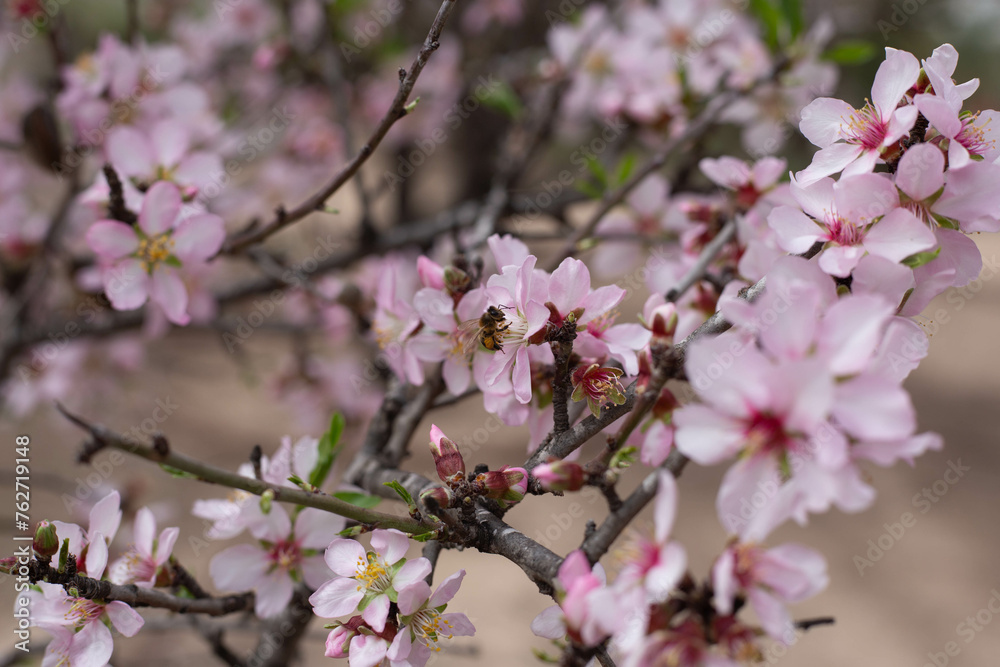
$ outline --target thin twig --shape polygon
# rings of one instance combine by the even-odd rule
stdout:
[[[422,47],[408,71],[400,70],[400,81],[397,93],[391,105],[366,142],[348,164],[321,190],[293,209],[280,211],[266,224],[238,235],[224,243],[222,253],[236,253],[267,238],[276,232],[314,212],[323,209],[328,198],[353,177],[374,152],[395,122],[407,114],[407,102],[415,84],[431,55],[439,46],[439,39],[446,23],[458,0],[443,0]]]
[[[725,246],[735,235],[737,226],[735,219],[730,219],[718,233],[703,249],[696,262],[675,286],[669,290],[666,296],[666,301],[675,302],[681,297],[695,284],[703,278],[708,267]]]

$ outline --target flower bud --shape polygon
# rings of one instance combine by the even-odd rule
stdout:
[[[679,321],[679,317],[674,303],[668,302],[653,309],[650,315],[651,319],[649,325],[654,337],[667,344],[672,344],[675,332]]]
[[[573,400],[578,401],[586,397],[591,412],[595,417],[599,417],[601,409],[608,402],[620,405],[625,403],[624,389],[619,380],[622,374],[622,370],[611,368],[602,368],[596,363],[589,366],[580,366],[573,372],[572,381],[574,387]]]
[[[674,394],[668,388],[663,388],[657,400],[652,409],[652,415],[658,419],[662,419],[672,413],[680,404]]]
[[[439,265],[425,256],[421,255],[417,260],[417,272],[423,286],[427,288],[440,289],[444,288],[446,276],[444,268]]]
[[[275,495],[274,491],[271,489],[266,489],[261,495],[259,501],[261,512],[266,515],[270,513]]]
[[[447,484],[452,485],[461,481],[465,475],[465,465],[464,460],[455,443],[445,436],[443,432],[436,425],[432,425],[430,431],[431,442],[429,443],[439,478]]]
[[[578,491],[584,484],[585,475],[583,468],[577,463],[559,460],[537,466],[533,471],[534,476],[538,479],[543,489],[550,491]]]
[[[444,287],[450,295],[463,294],[469,290],[472,281],[469,275],[463,270],[453,266],[449,266],[444,269],[443,279]]]
[[[489,471],[478,476],[478,480],[484,485],[486,497],[507,501],[512,504],[522,500],[527,490],[528,473],[524,468],[513,468],[506,465],[496,471]]]
[[[41,558],[50,558],[59,552],[60,546],[55,526],[49,522],[43,520],[37,525],[33,543],[33,549]]]
[[[452,506],[453,496],[451,491],[444,487],[437,486],[426,490],[421,493],[420,498],[424,503],[431,502],[430,508],[433,511],[435,504],[442,509],[446,509]]]
[[[351,640],[357,633],[346,626],[340,624],[333,628],[326,639],[325,650],[325,656],[332,658],[342,658],[347,657],[349,645]]]

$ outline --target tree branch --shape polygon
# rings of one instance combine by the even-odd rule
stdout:
[[[407,114],[407,102],[415,84],[431,55],[439,46],[439,39],[446,23],[458,0],[444,0],[440,7],[424,42],[409,70],[400,70],[400,84],[396,95],[390,107],[366,142],[351,161],[325,187],[298,206],[290,210],[279,209],[271,221],[263,226],[237,235],[226,242],[221,252],[229,254],[236,253],[267,238],[276,232],[314,212],[324,208],[326,200],[355,175],[361,167],[375,151],[394,123]]]

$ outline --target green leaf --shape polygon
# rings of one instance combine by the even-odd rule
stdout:
[[[198,479],[197,475],[160,463],[161,470],[162,469],[173,477],[187,479]]]
[[[517,95],[507,82],[501,81],[498,85],[492,88],[488,88],[485,96],[481,98],[482,103],[486,106],[495,110],[507,116],[512,119],[517,119],[523,112],[523,106]]]
[[[902,260],[903,264],[912,268],[917,268],[926,264],[934,260],[941,253],[941,248],[939,247],[933,251],[916,253]]]
[[[403,500],[409,506],[415,507],[414,501],[410,493],[397,481],[384,482],[384,485],[393,489]]]
[[[358,492],[346,491],[334,492],[333,496],[343,501],[361,508],[369,509],[377,506],[382,500],[376,496]]]
[[[750,0],[749,7],[750,12],[757,18],[761,25],[764,33],[764,37],[769,47],[773,50],[779,46],[779,36],[782,20],[782,12],[769,0]]]
[[[626,468],[630,467],[637,459],[638,449],[634,446],[627,446],[616,452],[609,463],[609,468],[613,469]]]
[[[844,40],[833,46],[823,54],[822,58],[841,65],[856,65],[865,63],[871,60],[876,54],[876,48],[872,43],[866,40],[853,39],[851,40]]]
[[[345,425],[345,418],[339,413],[334,413],[332,417],[329,430],[321,437],[318,448],[318,456],[317,461],[309,476],[309,483],[313,486],[318,488],[323,485],[342,446],[340,442]]]
[[[347,538],[351,538],[359,536],[365,532],[365,527],[361,525],[355,525],[344,529],[338,533],[339,536]]]
[[[606,170],[600,161],[596,156],[590,155],[586,162],[586,166],[596,179],[598,183],[606,189],[610,183],[610,180]]]
[[[412,539],[418,542],[426,542],[433,539],[437,539],[439,536],[437,531],[432,531],[428,532],[410,536]]]
[[[790,35],[793,40],[797,36],[804,30],[804,18],[800,0],[781,0],[780,2],[782,13],[790,31]]]
[[[601,199],[605,189],[585,180],[576,184],[576,189],[586,196],[592,199]]]
[[[615,185],[622,185],[631,175],[637,162],[637,154],[631,151],[622,158],[617,167],[615,177]]]
[[[163,260],[165,264],[173,267],[178,268],[182,267],[182,262],[178,258],[173,255],[169,255],[166,259]]]

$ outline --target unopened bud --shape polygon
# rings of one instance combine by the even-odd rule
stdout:
[[[522,500],[527,490],[528,475],[526,469],[503,466],[500,470],[479,474],[478,479],[484,487],[486,496],[513,504]]]
[[[430,431],[431,442],[429,443],[439,478],[447,484],[452,485],[461,481],[465,476],[465,465],[464,460],[455,443],[445,436],[439,427],[432,425]]]
[[[451,491],[444,487],[437,486],[426,490],[420,494],[421,501],[425,503],[430,503],[429,508],[432,511],[437,508],[446,509],[452,506],[453,496]]]
[[[267,489],[261,494],[259,503],[262,513],[266,515],[270,513],[275,495],[274,491],[271,489]]]
[[[59,552],[60,546],[55,526],[47,521],[42,521],[37,525],[33,543],[33,549],[41,558],[50,558]]]
[[[675,332],[678,325],[679,317],[674,303],[668,302],[657,307],[652,311],[649,325],[654,337],[667,344],[672,344]]]
[[[550,491],[576,491],[583,487],[585,476],[583,468],[577,463],[559,460],[537,466],[533,471],[534,476],[538,479],[543,489]]]
[[[461,294],[467,292],[472,282],[470,276],[463,270],[453,266],[449,266],[444,269],[444,286],[450,295]]]

